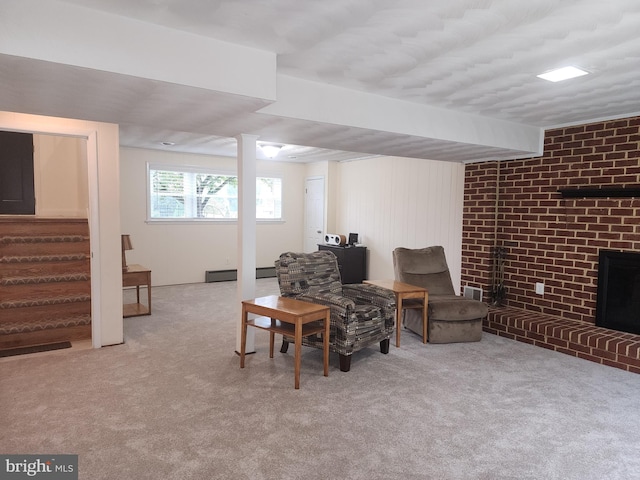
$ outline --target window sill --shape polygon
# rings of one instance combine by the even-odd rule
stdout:
[[[186,224],[190,224],[194,225],[199,224],[237,224],[238,220],[236,219],[148,219],[144,222],[150,225],[157,224],[155,225]],[[281,224],[285,223],[285,219],[259,219],[255,221],[258,224]]]

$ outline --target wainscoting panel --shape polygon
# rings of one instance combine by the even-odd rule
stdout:
[[[433,245],[444,246],[455,287],[460,290],[461,247],[464,177],[464,164],[394,157],[381,157],[376,159],[339,163],[336,215],[336,233],[357,232],[369,250],[368,278],[393,278],[392,252],[395,247],[420,248]]]

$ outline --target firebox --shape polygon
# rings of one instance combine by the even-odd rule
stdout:
[[[607,250],[600,250],[599,255],[596,319],[596,325],[628,333],[640,334],[640,252],[627,252]]]

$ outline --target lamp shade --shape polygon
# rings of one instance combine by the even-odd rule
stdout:
[[[130,235],[128,234],[124,234],[121,236],[122,244],[122,250],[124,251],[129,250],[133,250],[132,241],[131,243]]]

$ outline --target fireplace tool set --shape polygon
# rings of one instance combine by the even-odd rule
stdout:
[[[495,306],[502,306],[506,296],[506,289],[504,283],[504,269],[506,257],[506,248],[502,247],[495,247],[493,253],[493,273],[492,296],[492,304]]]

